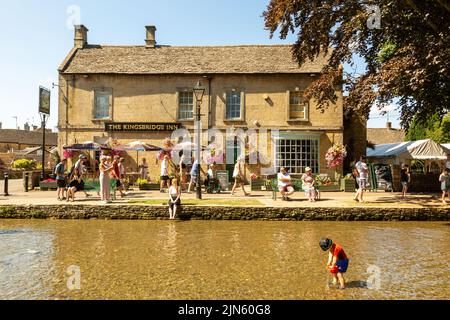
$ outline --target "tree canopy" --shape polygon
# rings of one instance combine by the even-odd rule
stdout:
[[[406,141],[413,141],[425,139],[431,139],[438,143],[450,143],[450,114],[448,114],[441,120],[438,114],[434,114],[425,121],[418,121],[415,117],[413,120],[407,132],[406,137]]]
[[[280,37],[284,39],[291,33],[297,33],[297,39],[292,50],[294,57],[300,65],[326,52],[325,48],[332,48],[332,53],[320,77],[310,85],[306,92],[307,97],[316,99],[322,109],[336,100],[335,89],[337,85],[343,86],[348,93],[347,103],[349,107],[368,118],[371,107],[375,104],[381,109],[398,97],[401,124],[406,130],[414,117],[418,122],[424,121],[431,115],[436,114],[441,118],[448,112],[450,105],[449,65],[450,61],[450,3],[445,0],[375,0],[369,1],[356,0],[352,1],[340,0],[271,0],[264,14],[266,28],[270,31],[272,38],[279,29]],[[362,75],[342,74],[342,65],[346,63],[354,65],[354,56],[359,56],[366,62],[366,69]],[[378,16],[380,24],[376,24]]]

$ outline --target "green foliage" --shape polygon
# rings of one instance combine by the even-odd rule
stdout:
[[[446,143],[450,142],[450,113],[448,114],[441,120],[437,112],[425,121],[421,121],[415,117],[407,131],[406,138],[407,141],[413,141],[425,139],[431,139],[438,143]]]
[[[36,163],[34,160],[24,159],[17,159],[19,160],[15,160],[13,164],[13,168],[16,169],[32,170],[36,168]]]
[[[380,50],[378,54],[377,60],[382,63],[387,61],[395,53],[396,49],[396,45],[393,43],[389,41],[382,45]]]

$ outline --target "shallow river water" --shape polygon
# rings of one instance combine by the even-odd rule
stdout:
[[[312,222],[206,221],[110,221],[0,220],[0,299],[448,299],[450,295],[450,224],[443,222]],[[351,261],[346,276],[348,288],[342,291],[329,286],[330,277],[325,268],[327,256],[317,244],[322,235],[330,237],[343,246]]]

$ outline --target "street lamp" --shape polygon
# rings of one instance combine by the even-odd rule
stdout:
[[[196,141],[197,147],[196,151],[197,169],[197,179],[196,183],[197,187],[197,199],[202,199],[201,188],[201,181],[200,177],[201,167],[200,153],[201,143],[201,105],[205,91],[205,87],[203,87],[201,81],[198,81],[196,85],[193,90],[195,95],[196,101],[196,128],[197,132]]]

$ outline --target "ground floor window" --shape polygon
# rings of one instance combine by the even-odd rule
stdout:
[[[319,173],[319,139],[277,139],[275,147],[276,152],[275,155],[275,164],[277,172],[279,171],[280,167],[286,167],[291,174],[303,174],[306,167],[310,167],[314,173]]]

